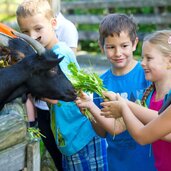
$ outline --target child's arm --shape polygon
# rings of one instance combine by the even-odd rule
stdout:
[[[33,100],[31,95],[29,93],[27,100],[25,104],[26,105],[26,109],[28,118],[28,122],[31,124],[36,124],[35,123],[36,114]],[[29,125],[31,126],[33,125]]]
[[[164,113],[158,116],[158,117],[154,119],[146,125],[145,126],[135,117],[133,113],[129,110],[129,112],[125,111],[126,109],[127,108],[123,109],[123,114],[124,120],[126,124],[127,128],[132,135],[139,143],[144,144],[148,144],[162,138],[163,139],[167,140],[170,136],[163,138],[165,136],[169,133],[171,132],[171,123],[170,125],[171,117],[171,106],[169,106],[167,110],[163,112]]]
[[[78,107],[79,107],[81,111],[86,108],[88,109],[95,119],[95,122],[93,121],[92,120],[92,124],[97,134],[104,137],[106,133],[106,131],[108,132],[112,135],[118,134],[122,132],[126,129],[123,123],[122,119],[117,119],[116,121],[113,117],[113,119],[105,118],[99,114],[101,114],[101,111],[95,104],[87,94],[83,93],[77,98],[76,103]]]
[[[134,114],[141,122],[145,124],[149,122],[155,118],[158,117],[158,112],[147,108],[139,105],[140,104],[137,104],[128,100],[125,100],[128,105],[129,106],[131,110]],[[108,113],[112,112],[113,117],[118,118],[116,117],[120,117],[122,116],[121,113],[120,109],[121,110],[120,108],[119,110],[119,105],[114,107],[114,105],[112,105],[113,101],[115,101],[118,95],[114,94],[116,93],[110,92],[103,92],[103,95],[109,99],[110,100],[112,101],[110,101],[101,103],[101,105],[105,108],[101,110],[103,111],[101,112],[105,112],[107,110]]]
[[[169,134],[161,138],[163,140],[168,141],[166,142],[171,142],[171,133],[169,133]]]
[[[170,122],[171,118],[171,106],[170,106],[160,115],[144,126],[144,125],[134,114],[128,105],[128,103],[122,98],[118,95],[116,101],[113,101],[111,105],[112,105],[112,108],[115,108],[115,113],[116,111],[121,114],[122,114],[124,121],[128,130],[135,140],[139,143],[143,145],[146,144],[148,144],[157,140],[163,137],[168,140],[170,140],[170,135],[167,135],[167,134],[171,132],[171,126]],[[113,114],[111,110],[107,114],[107,110],[104,112],[102,112],[102,115],[108,117],[116,117],[114,113]],[[150,114],[152,114],[156,115],[157,111],[150,110],[146,109],[145,111]]]
[[[51,104],[57,104],[58,102],[58,100],[55,100],[46,98],[42,98],[40,99]]]

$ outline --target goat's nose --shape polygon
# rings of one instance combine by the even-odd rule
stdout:
[[[69,92],[70,96],[73,96],[71,97],[75,99],[73,100],[75,100],[77,96],[77,92],[74,90]]]

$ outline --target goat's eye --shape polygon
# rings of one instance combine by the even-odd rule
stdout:
[[[51,76],[55,76],[57,73],[57,68],[55,67],[56,68],[51,68],[53,69],[49,70],[48,75]]]
[[[57,68],[55,67],[51,69],[50,68],[50,72],[54,72],[57,73]]]

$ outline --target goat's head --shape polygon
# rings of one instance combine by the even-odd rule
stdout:
[[[56,99],[66,101],[71,101],[75,100],[76,96],[75,91],[72,85],[65,75],[63,73],[60,68],[59,63],[61,62],[62,58],[58,58],[56,54],[49,50],[47,50],[39,43],[28,36],[22,34],[14,31],[15,35],[19,38],[13,38],[7,35],[0,32],[0,43],[1,49],[5,47],[6,49],[7,47],[10,57],[10,58],[14,58],[17,61],[23,60],[23,58],[30,56],[29,58],[31,59],[36,57],[39,61],[43,60],[44,59],[48,59],[52,65],[51,69],[50,70],[48,66],[43,67],[48,69],[43,69],[43,68],[33,73],[24,83],[25,84],[27,88],[27,92],[21,92],[24,93],[30,93],[34,96],[38,97],[39,98],[43,97],[45,98]],[[36,65],[35,59],[33,65],[37,66]],[[20,96],[22,94],[20,94],[16,96]],[[54,64],[51,63],[55,63],[55,68],[54,65]],[[48,65],[48,61],[47,64],[45,65]]]

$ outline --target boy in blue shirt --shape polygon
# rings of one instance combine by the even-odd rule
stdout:
[[[83,116],[79,109],[74,102],[66,102],[60,101],[60,106],[56,104],[53,105],[52,110],[55,114],[55,118],[56,126],[55,133],[57,138],[56,140],[58,147],[61,152],[63,156],[63,170],[67,171],[72,170],[78,171],[99,170],[103,171],[107,170],[107,166],[106,145],[105,141],[98,136],[96,134],[92,127],[91,122],[87,118]],[[59,64],[62,70],[67,76],[68,71],[68,64],[73,61],[77,66],[79,68],[76,58],[73,51],[63,42],[59,42],[55,34],[55,30],[57,22],[55,16],[54,18],[53,13],[47,0],[27,0],[20,4],[17,10],[17,20],[21,31],[26,34],[30,36],[38,41],[46,48],[51,49],[60,57],[65,57]],[[49,109],[46,103],[41,103],[37,104],[38,110],[42,110],[42,112]],[[57,103],[57,100],[46,99],[46,101],[53,103]],[[38,116],[38,119],[42,116]],[[58,158],[55,159],[58,160]]]
[[[109,14],[104,18],[100,24],[99,31],[100,36],[99,41],[102,52],[104,52],[112,67],[104,73],[101,77],[103,81],[104,86],[108,91],[112,91],[119,94],[123,97],[132,101],[135,101],[142,92],[149,84],[145,79],[144,71],[139,62],[134,59],[133,53],[136,49],[137,44],[138,40],[136,32],[136,25],[131,18],[126,15],[122,14]],[[104,100],[100,99],[95,93],[94,98],[94,104],[91,100],[86,102],[78,99],[77,103],[79,107],[88,108],[96,120],[97,124],[95,126],[97,133],[101,136],[105,137],[108,145],[107,151],[109,171],[152,171],[156,170],[154,166],[154,159],[152,154],[150,157],[150,145],[142,146],[135,142],[128,132],[127,130],[122,133],[118,132],[119,128],[118,127],[123,120],[117,120],[106,118],[100,115],[101,112],[100,107],[101,109],[100,103]]]

